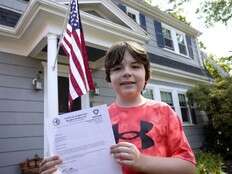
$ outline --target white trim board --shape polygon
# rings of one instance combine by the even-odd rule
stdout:
[[[53,33],[60,36],[63,31],[64,23],[65,15],[66,17],[67,6],[54,1],[46,0],[32,0],[18,22],[15,28],[0,25],[0,51],[20,55],[26,56],[30,55],[40,42],[46,37],[48,33]],[[97,45],[101,47],[108,48],[114,43],[118,41],[127,40],[131,40],[136,41],[140,43],[145,43],[149,38],[144,30],[124,13],[114,4],[110,1],[106,0],[91,1],[87,0],[85,1],[81,1],[81,3],[98,3],[106,9],[116,16],[125,23],[128,27],[114,23],[115,22],[98,17],[82,11],[80,12],[81,14],[85,37],[87,43]]]

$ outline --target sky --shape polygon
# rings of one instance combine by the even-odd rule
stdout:
[[[206,47],[206,51],[208,54],[212,54],[218,57],[227,56],[231,56],[232,54],[232,23],[229,24],[231,25],[226,26],[222,24],[217,23],[212,27],[206,28],[203,19],[200,19],[195,13],[196,8],[200,6],[200,1],[202,0],[191,0],[193,1],[189,2],[185,5],[183,14],[187,19],[187,21],[191,22],[191,26],[200,31],[202,34],[199,38],[199,40],[203,42]],[[152,5],[158,5],[163,10],[168,8],[168,0],[162,0],[156,1],[158,0],[152,0]]]

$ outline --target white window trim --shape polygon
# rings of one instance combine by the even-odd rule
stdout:
[[[174,28],[163,23],[161,23],[163,29],[164,28],[165,28],[171,31],[171,35],[173,43],[174,49],[174,50],[169,49],[164,47],[163,49],[169,51],[173,53],[175,53],[179,55],[183,56],[187,58],[190,58],[188,48],[186,39],[186,35],[185,33],[178,30]],[[180,34],[183,35],[184,39],[184,45],[185,43],[187,55],[180,53],[178,43],[176,34]]]
[[[66,5],[69,5],[70,3],[70,1],[66,0],[67,1],[58,2],[58,3]]]
[[[161,101],[161,97],[160,92],[162,91],[167,92],[171,92],[172,94],[173,103],[175,110],[175,111],[181,120],[183,124],[183,126],[192,126],[194,125],[192,121],[190,109],[189,105],[187,104],[189,115],[189,122],[183,122],[182,116],[181,113],[181,107],[180,109],[178,94],[185,94],[186,97],[186,95],[187,89],[178,88],[166,86],[160,85],[151,84],[147,84],[146,87],[147,89],[151,89],[153,92],[153,96],[155,101]],[[186,98],[186,102],[188,102],[187,100],[187,96]]]
[[[127,12],[134,14],[136,17],[136,22],[140,25],[139,13],[140,12],[130,7],[126,6],[126,13],[129,13]]]

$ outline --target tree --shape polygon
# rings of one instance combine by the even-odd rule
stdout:
[[[223,57],[217,58],[212,55],[209,55],[207,59],[206,58],[204,63],[206,67],[206,68],[214,79],[221,79],[226,76],[231,75],[232,75],[232,56],[227,57]]]
[[[232,77],[229,77],[221,79],[216,79],[213,84],[209,85],[199,85],[194,87],[187,92],[187,96],[191,105],[194,101],[200,110],[205,110],[209,119],[209,122],[205,129],[206,137],[205,149],[221,154],[224,158],[228,159],[232,159],[232,141],[231,137],[232,133],[232,109],[231,111],[232,105]]]
[[[208,71],[214,79],[213,83],[208,85],[202,84],[196,86],[189,90],[188,90],[187,94],[189,101],[190,106],[194,103],[196,103],[199,110],[204,110],[207,114],[209,121],[208,125],[205,127],[206,139],[205,147],[206,149],[214,152],[219,153],[226,159],[232,159],[232,141],[231,137],[232,133],[232,109],[231,111],[232,105],[232,76],[228,74],[232,72],[232,56],[226,57],[221,57],[219,60],[211,55],[205,60],[205,66]],[[223,71],[229,75],[225,76],[221,76],[221,71]],[[222,69],[218,69],[218,65]],[[214,64],[212,64],[212,60]]]
[[[213,0],[215,1],[206,0],[201,4],[201,8],[198,8],[196,12],[199,13],[199,11],[202,15],[204,19],[206,24],[209,25],[213,25],[213,23],[218,22],[220,22],[226,25],[228,24],[228,23],[232,18],[232,0]]]
[[[196,11],[204,20],[207,26],[213,25],[214,23],[219,22],[220,22],[226,25],[232,20],[232,0],[205,0],[201,2],[200,8],[197,8]],[[169,0],[169,4],[170,2],[172,4],[172,8],[169,10],[176,11],[180,11],[184,4],[191,1],[192,0]]]
[[[152,0],[146,0],[144,1],[151,5],[152,4]]]
[[[192,24],[191,23],[187,21],[186,17],[182,15],[178,12],[170,12],[172,11],[168,12],[169,14],[181,21],[187,24],[188,25]]]

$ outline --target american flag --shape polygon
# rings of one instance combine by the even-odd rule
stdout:
[[[61,44],[69,59],[69,99],[68,104],[70,111],[71,109],[73,100],[77,99],[76,98],[85,94],[90,90],[94,90],[94,86],[90,70],[88,64],[88,56],[86,50],[84,37],[82,28],[78,2],[77,0],[71,0],[70,9],[69,21],[68,21],[66,30],[64,33],[63,38]]]

